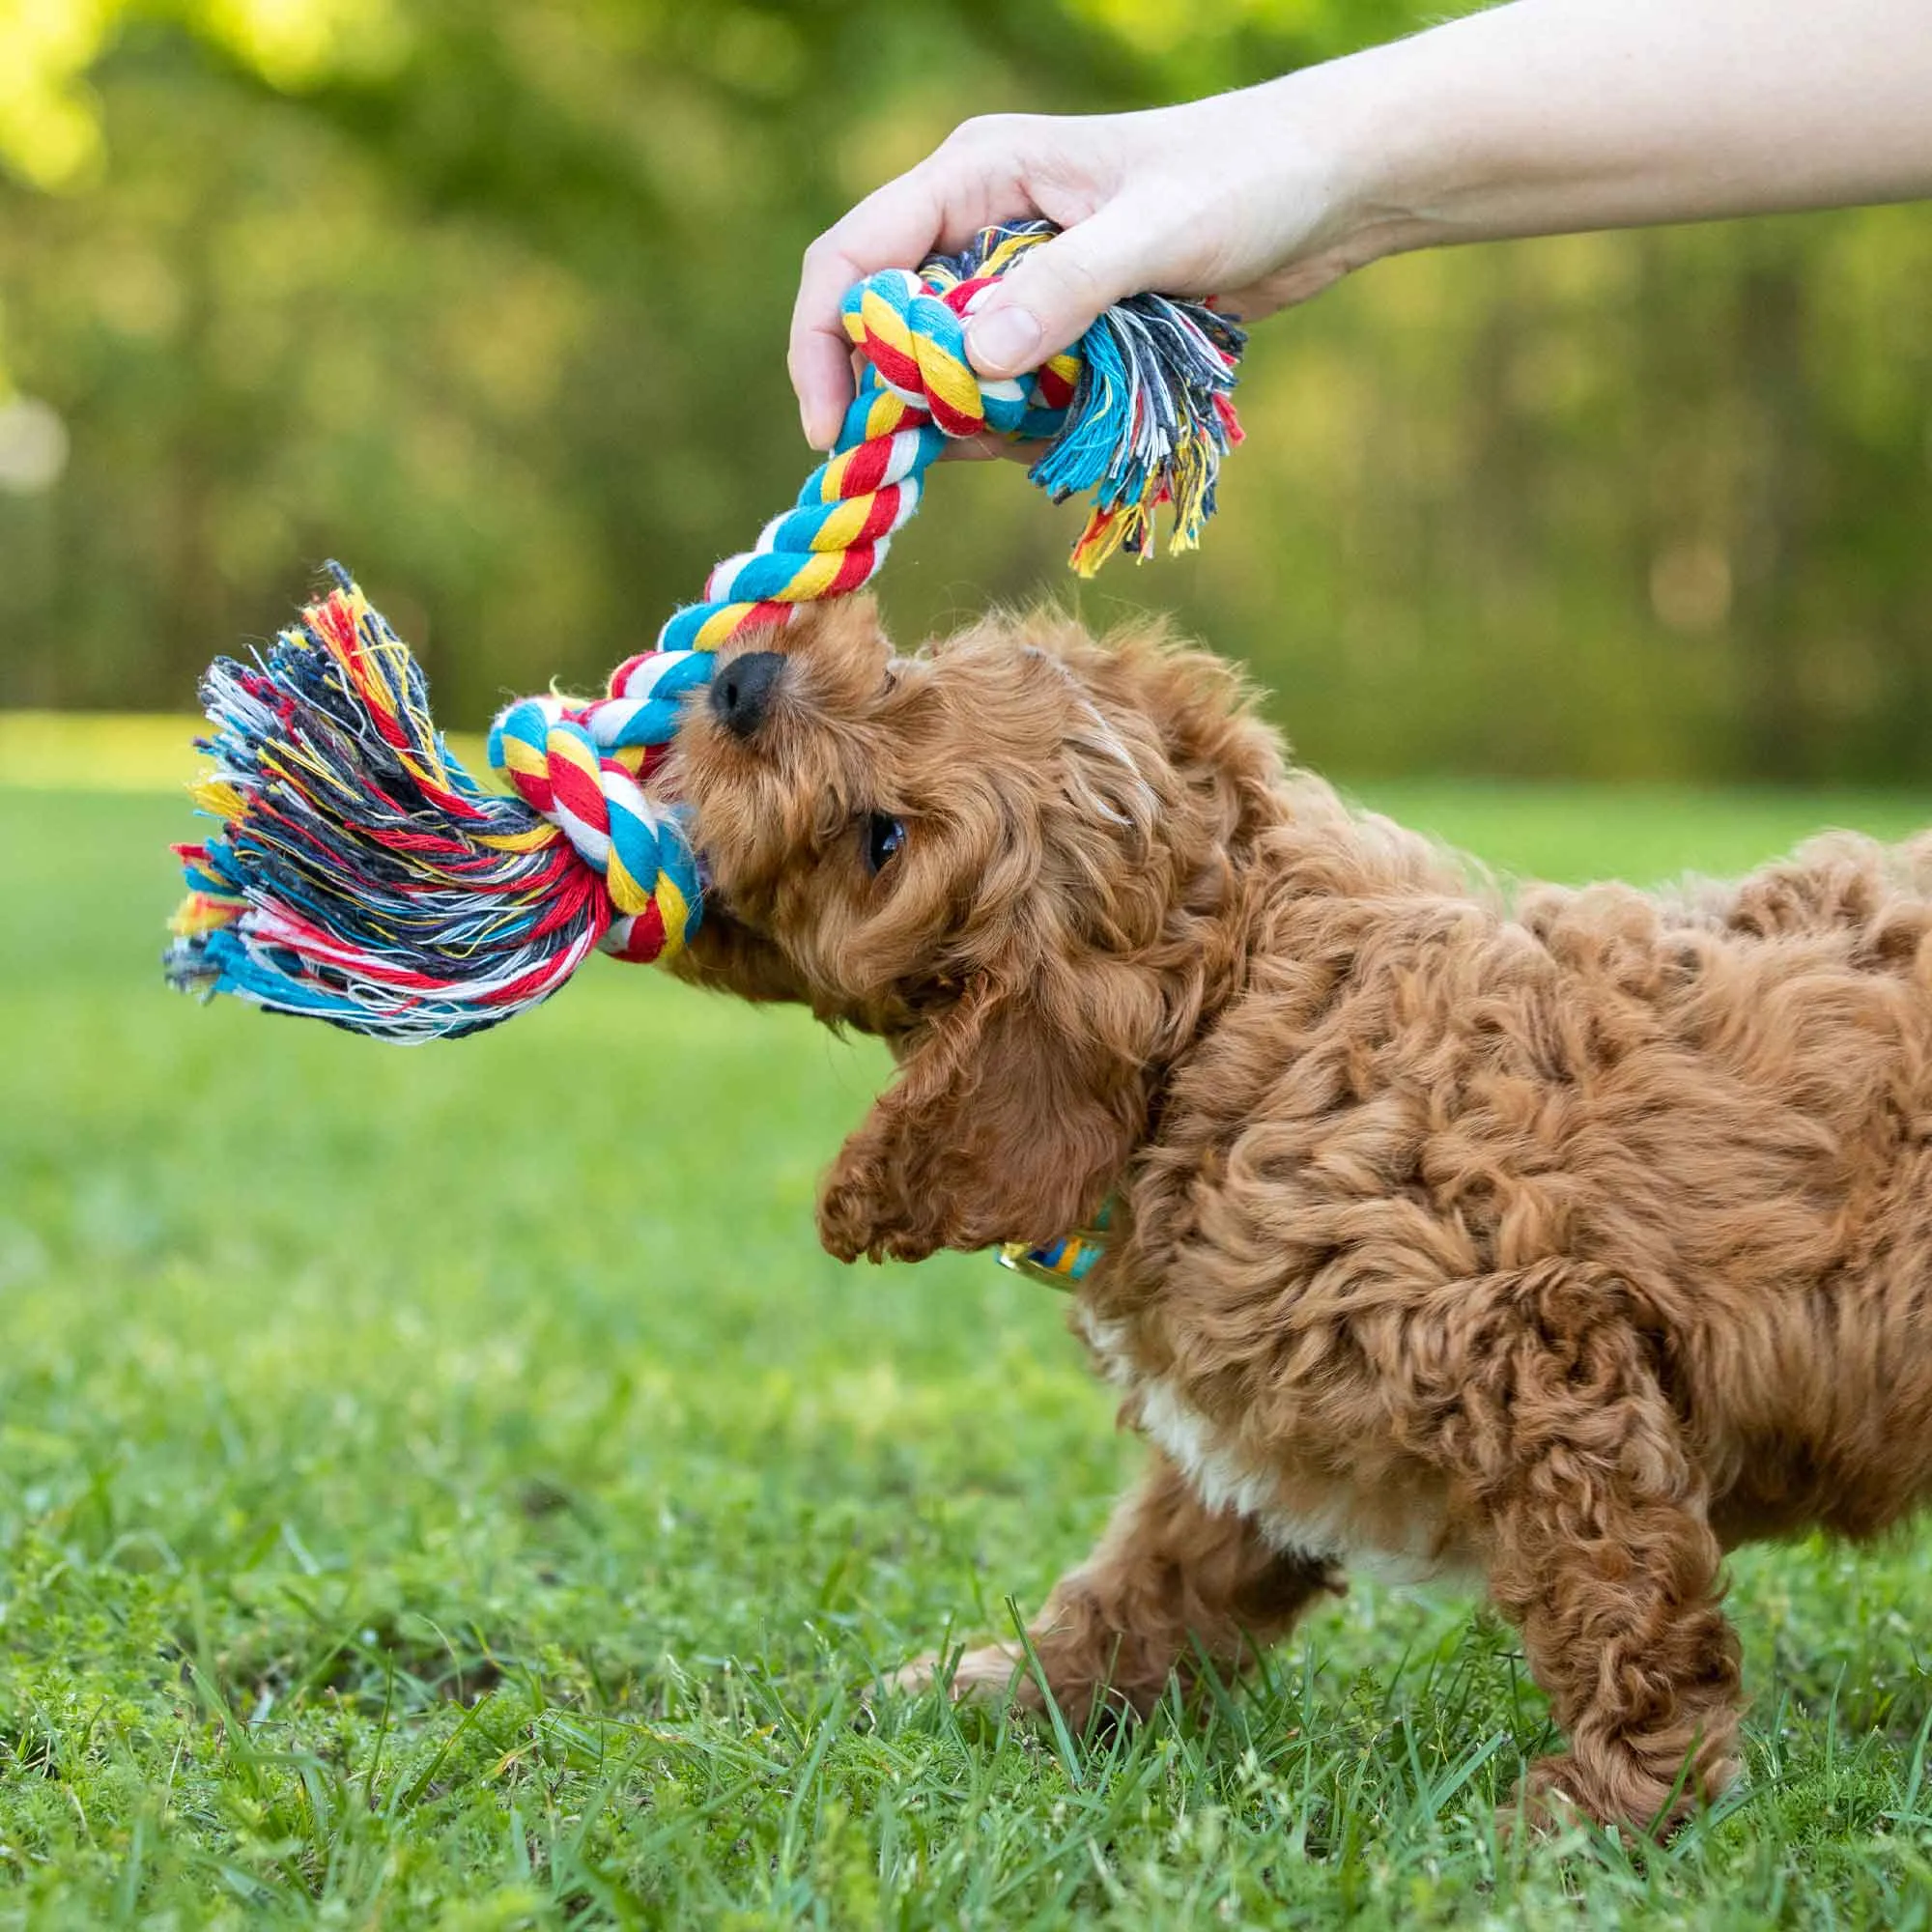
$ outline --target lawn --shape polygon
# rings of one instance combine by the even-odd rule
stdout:
[[[817,1252],[810,1219],[814,1177],[882,1074],[877,1053],[603,962],[533,1018],[472,1042],[404,1052],[163,992],[155,966],[184,808],[163,794],[0,790],[0,1925],[310,1926],[1318,1924],[1922,1925],[1932,1919],[1932,1813],[1920,1614],[1932,1596],[1932,1540],[1900,1541],[1861,1558],[1822,1544],[1743,1554],[1733,1568],[1754,1709],[1743,1792],[1660,1854],[1584,1840],[1498,1850],[1490,1818],[1547,1726],[1508,1633],[1458,1596],[1355,1588],[1277,1657],[1262,1686],[1094,1743],[868,1690],[878,1673],[935,1642],[1006,1629],[1087,1546],[1137,1458],[1064,1329],[1059,1298],[971,1256],[886,1271],[845,1271]],[[1739,866],[1833,818],[1893,834],[1932,816],[1932,802],[1457,789],[1378,790],[1375,801],[1510,864],[1569,875]]]

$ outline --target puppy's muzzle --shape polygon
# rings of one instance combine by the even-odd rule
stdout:
[[[735,737],[748,740],[764,722],[786,660],[781,653],[767,651],[752,651],[736,657],[717,671],[710,686],[709,699],[714,715]]]

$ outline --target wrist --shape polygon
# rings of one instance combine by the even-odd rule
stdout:
[[[1432,212],[1428,181],[1433,164],[1411,110],[1402,98],[1397,43],[1297,71],[1257,90],[1273,131],[1269,147],[1292,186],[1284,203],[1299,200],[1307,208],[1314,245],[1349,270],[1446,238]]]

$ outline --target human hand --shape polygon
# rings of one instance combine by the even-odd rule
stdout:
[[[1093,117],[992,116],[967,122],[926,160],[867,198],[808,249],[792,327],[789,366],[809,441],[829,448],[852,393],[850,353],[838,308],[848,288],[868,273],[962,247],[982,225],[1039,214],[1066,231],[1020,260],[975,310],[965,334],[968,356],[982,377],[1007,377],[1032,369],[1076,339],[1115,299],[1143,291],[1213,298],[1228,313],[1248,320],[1308,298],[1376,252],[1373,240],[1349,214],[1336,146],[1323,138],[1315,111],[1299,117],[1284,95],[1298,77],[1236,94],[1149,112]]]
[[[1835,0],[1829,8],[1756,0],[1514,0],[1242,92],[1143,113],[1075,119],[1007,114],[967,122],[926,160],[869,196],[807,250],[788,359],[809,440],[829,447],[853,388],[839,300],[866,274],[959,248],[986,223],[1037,213],[1066,231],[1019,261],[970,319],[966,353],[982,376],[1017,376],[1074,340],[1111,301],[1139,291],[1213,298],[1247,321],[1306,298],[1368,260],[1411,247],[1932,196],[1932,13],[1923,0]]]

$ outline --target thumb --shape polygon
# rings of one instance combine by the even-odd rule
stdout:
[[[964,338],[968,358],[980,376],[1000,379],[1035,369],[1082,335],[1111,303],[1147,286],[1147,236],[1117,201],[1063,234],[1028,251],[987,294],[969,321]]]

